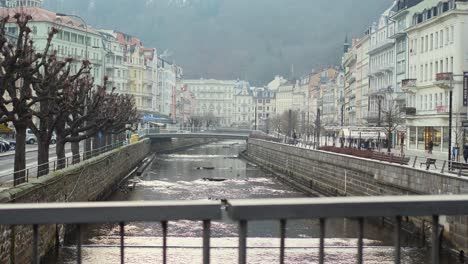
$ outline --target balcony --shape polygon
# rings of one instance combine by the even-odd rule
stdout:
[[[357,54],[351,52],[347,52],[349,53],[346,53],[344,58],[343,63],[344,66],[348,66],[355,62],[356,62],[357,58]]]
[[[395,69],[395,65],[391,63],[385,63],[387,64],[375,65],[377,66],[372,66],[369,71],[370,71],[369,76],[372,77],[377,75],[382,74],[385,72],[389,72],[390,73],[394,71]]]
[[[401,83],[401,90],[406,93],[414,94],[416,91],[415,92],[417,80],[415,79],[403,79]]]
[[[388,39],[387,37],[387,39],[380,41],[380,42],[370,46],[369,49],[368,54],[371,55],[375,54],[390,47],[394,45],[395,41],[394,39]]]

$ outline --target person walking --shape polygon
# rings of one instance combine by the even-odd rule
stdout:
[[[433,141],[431,140],[428,144],[428,154],[432,154],[433,148]]]
[[[468,146],[466,145],[465,144],[463,152],[463,156],[466,164],[467,162],[468,164]]]

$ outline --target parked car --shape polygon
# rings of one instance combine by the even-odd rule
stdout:
[[[4,143],[8,144],[9,148],[9,150],[14,150],[16,147],[16,142],[15,140],[7,139],[0,137],[0,142],[4,142]]]
[[[33,133],[31,129],[27,129],[26,134],[26,143],[29,144],[33,144],[37,143],[37,138],[34,133]]]

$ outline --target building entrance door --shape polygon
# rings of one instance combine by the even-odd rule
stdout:
[[[424,136],[425,146],[425,150],[428,150],[429,145],[430,144],[428,143],[432,141],[434,144],[434,128],[432,127],[425,127]]]

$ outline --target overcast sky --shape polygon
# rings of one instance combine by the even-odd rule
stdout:
[[[78,0],[45,0],[46,8],[56,11],[80,14],[92,25],[99,28],[114,29],[138,36],[146,46],[157,48],[160,54],[166,51],[169,61],[174,61],[184,67],[185,78],[247,79],[256,85],[264,85],[278,73],[288,77],[293,65],[297,77],[323,65],[338,65],[342,56],[343,42],[346,34],[357,37],[362,34],[383,11],[391,4],[392,0]]]

